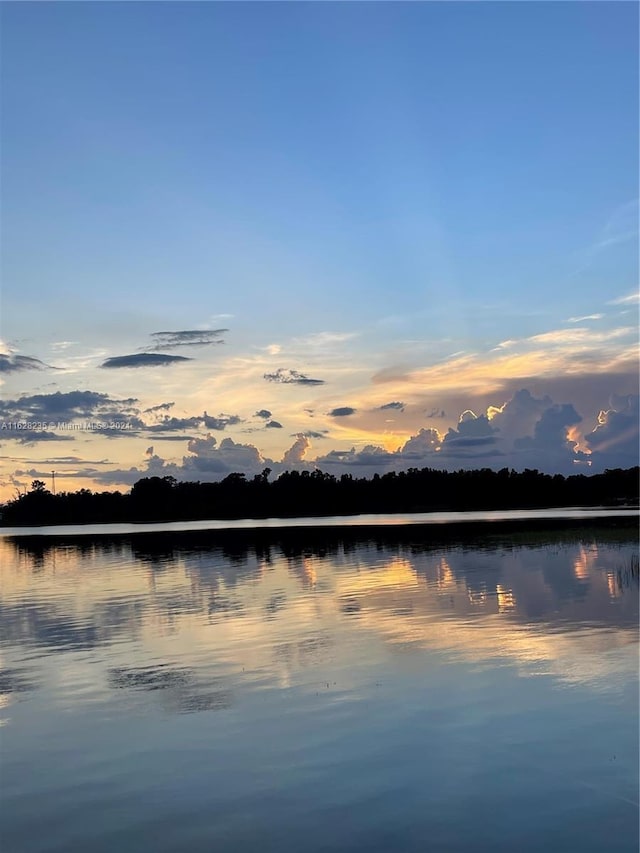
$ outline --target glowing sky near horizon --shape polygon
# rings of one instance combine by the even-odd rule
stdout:
[[[126,488],[148,472],[202,480],[299,466],[361,476],[409,467],[532,467],[565,473],[638,465],[638,7],[632,3],[369,4],[4,4],[2,11],[2,298],[0,312],[0,500],[55,470],[58,488]],[[108,432],[58,426],[124,421],[129,428]],[[32,431],[5,426],[34,422]]]

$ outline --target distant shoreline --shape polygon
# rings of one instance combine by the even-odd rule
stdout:
[[[251,536],[255,538],[291,537],[320,534],[350,536],[399,533],[411,533],[418,534],[436,530],[447,535],[465,532],[496,530],[501,531],[574,528],[597,525],[638,528],[640,520],[640,507],[569,507],[537,509],[409,513],[368,514],[331,516],[191,520],[89,523],[69,525],[0,526],[0,538],[38,538],[95,537],[140,535],[159,536],[207,535],[227,539]]]

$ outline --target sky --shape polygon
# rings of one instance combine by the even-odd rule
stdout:
[[[273,476],[293,468],[363,476],[410,468],[535,468],[552,473],[590,473],[638,464],[638,5],[631,3],[168,3],[1,4],[2,286],[0,296],[0,500],[11,499],[38,478],[59,490],[128,488],[142,476],[174,476],[182,480],[217,480],[237,471],[253,476],[269,466]]]

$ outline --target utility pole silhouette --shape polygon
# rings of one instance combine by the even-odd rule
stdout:
[[[52,471],[52,492],[54,496],[56,494],[55,483],[55,471]]]

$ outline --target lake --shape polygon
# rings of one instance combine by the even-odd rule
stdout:
[[[323,527],[216,531],[157,525],[151,532],[40,529],[0,535],[0,792],[0,847],[4,853],[138,852],[183,853],[447,851],[636,851],[638,842],[638,512],[631,518],[555,518],[531,528],[512,518],[508,531],[499,525],[399,525],[393,516],[388,527]]]

